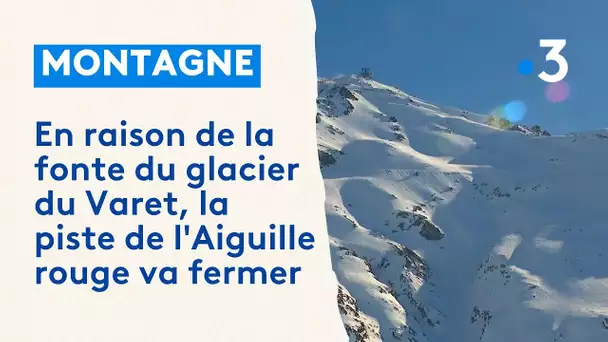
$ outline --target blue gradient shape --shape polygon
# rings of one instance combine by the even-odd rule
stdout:
[[[524,60],[526,59],[519,61],[518,69],[519,73],[523,75],[530,75],[533,71],[533,63],[529,60]]]
[[[524,117],[526,113],[526,106],[522,101],[516,100],[508,103],[504,106],[504,114],[507,120],[513,122],[517,122],[521,121]]]

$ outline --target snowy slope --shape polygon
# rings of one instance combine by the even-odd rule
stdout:
[[[351,341],[510,342],[585,342],[608,341],[608,230],[606,226],[608,179],[605,175],[608,165],[608,130],[565,136],[538,136],[524,129],[502,131],[486,125],[486,116],[451,108],[442,108],[375,81],[351,76],[319,81],[317,125],[319,152],[326,189],[326,208],[333,262],[340,284],[338,301]]]

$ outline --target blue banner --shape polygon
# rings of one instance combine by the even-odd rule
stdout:
[[[261,45],[34,45],[34,88],[259,88],[261,84]]]

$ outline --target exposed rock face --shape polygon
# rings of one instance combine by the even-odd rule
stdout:
[[[509,130],[514,131],[516,131],[526,135],[537,136],[551,136],[551,135],[548,131],[544,130],[539,126],[535,125],[531,127],[526,127],[528,126],[517,124],[513,124],[509,129]]]
[[[442,239],[445,235],[437,226],[430,222],[428,218],[423,215],[413,212],[399,211],[395,214],[397,218],[404,219],[399,225],[399,227],[405,230],[409,230],[413,227],[419,228],[419,234],[429,240],[438,240]],[[414,209],[420,210],[418,205]]]
[[[342,85],[332,85],[320,88],[317,101],[320,113],[331,117],[335,117],[343,115],[349,115],[354,109],[354,105],[349,101],[356,101],[358,100],[354,93],[352,92],[346,87]]]
[[[380,335],[378,331],[378,327],[367,321],[363,314],[359,311],[356,299],[350,295],[342,285],[339,285],[338,292],[338,306],[341,314],[345,322],[345,328],[351,340],[355,342],[365,342],[379,339]]]

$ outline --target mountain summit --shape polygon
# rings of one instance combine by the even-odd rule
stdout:
[[[606,223],[608,184],[605,173],[608,165],[608,130],[563,136],[551,136],[540,128],[495,124],[491,117],[451,108],[443,108],[369,78],[347,76],[319,81],[317,124],[319,158],[326,187],[326,207],[333,266],[339,282],[338,304],[351,341],[466,342],[479,341],[502,342],[608,342],[608,230]]]

